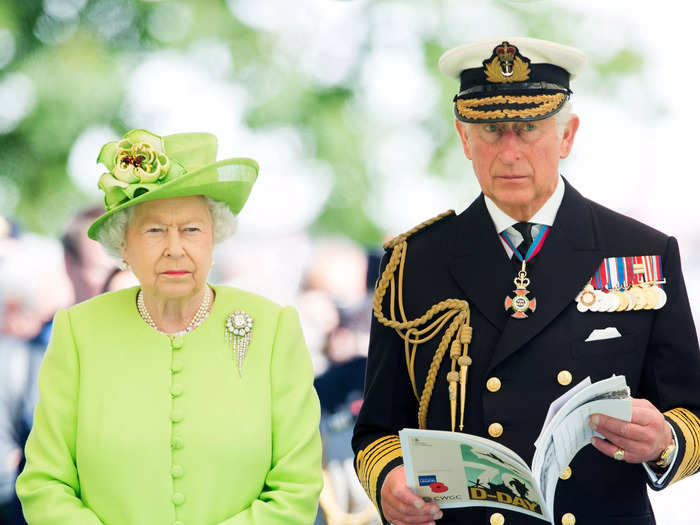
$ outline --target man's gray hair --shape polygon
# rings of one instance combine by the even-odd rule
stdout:
[[[104,222],[97,234],[98,240],[109,254],[121,260],[121,249],[125,242],[127,227],[133,215],[135,205],[115,213]],[[217,243],[231,236],[236,229],[237,218],[224,203],[204,196],[212,218],[214,243]]]
[[[567,125],[571,117],[572,111],[572,105],[571,100],[567,100],[562,107],[554,116],[555,123],[557,131],[557,134],[560,139],[562,138]]]

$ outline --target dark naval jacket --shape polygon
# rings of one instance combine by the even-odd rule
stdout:
[[[451,297],[469,302],[473,332],[469,353],[473,361],[469,369],[464,432],[492,439],[510,448],[529,463],[534,455],[534,445],[551,402],[588,375],[593,382],[616,374],[625,376],[633,397],[647,399],[663,412],[677,433],[678,455],[660,489],[700,470],[700,351],[681,270],[677,240],[584,198],[567,181],[561,206],[541,251],[527,265],[530,295],[537,300],[536,310],[525,319],[513,319],[504,309],[504,297],[513,295],[516,264],[508,258],[481,195],[461,214],[448,216],[409,237],[403,279],[403,302],[407,319],[416,319],[436,303]],[[363,405],[353,435],[357,474],[377,506],[381,510],[381,486],[388,471],[403,462],[397,436],[400,428],[418,428],[418,404],[409,381],[402,338],[373,317]],[[558,481],[553,518],[558,525],[566,514],[574,515],[576,525],[647,525],[655,523],[646,488],[649,478],[641,465],[615,461],[588,445],[579,452],[570,465],[570,477]],[[606,257],[661,255],[668,301],[661,309],[606,313],[577,311],[575,298]],[[427,429],[450,430],[450,408],[446,376],[451,367],[448,354],[442,361],[428,410]],[[495,508],[445,509],[441,524],[488,524]],[[419,394],[425,384],[427,371],[441,337],[419,345],[414,364]],[[536,525],[544,522],[515,512],[502,511],[506,525]],[[585,342],[592,330],[615,327],[622,337]],[[492,377],[501,386],[493,392],[485,386]],[[489,429],[496,422],[503,431],[497,438]],[[572,382],[559,380],[569,372]],[[388,293],[383,308],[387,311]]]

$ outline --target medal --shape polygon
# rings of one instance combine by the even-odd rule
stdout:
[[[523,319],[527,317],[527,310],[534,312],[536,307],[536,298],[529,299],[527,296],[528,292],[527,287],[530,282],[525,269],[526,264],[523,260],[521,270],[513,281],[517,288],[514,290],[515,296],[513,297],[506,296],[504,303],[506,311],[513,309],[512,317],[519,319]]]
[[[649,286],[643,289],[644,294],[646,299],[646,304],[645,309],[655,309],[656,304],[658,301],[658,296],[655,290],[656,287]]]
[[[577,305],[577,309],[582,313],[588,311],[593,304],[594,304],[596,300],[595,291],[594,287],[590,283],[585,285],[584,289],[580,292],[576,298]]]
[[[615,312],[620,305],[620,300],[617,295],[614,291],[611,291],[606,294],[607,296],[607,308],[604,310],[607,312]]]
[[[663,307],[666,303],[667,299],[667,295],[665,291],[661,288],[657,286],[655,286],[658,297],[657,303],[654,308],[655,309],[659,309]]]
[[[635,300],[635,304],[632,310],[638,311],[644,309],[646,305],[646,298],[644,293],[641,287],[637,285],[635,285],[630,288],[629,293],[633,296]]]
[[[612,257],[604,259],[597,270],[575,299],[577,309],[582,313],[587,311],[598,312],[624,312],[622,311],[660,309],[665,305],[667,298],[665,291],[659,286],[666,283],[661,270],[661,258],[657,255],[651,256],[620,257]]]
[[[522,263],[520,271],[513,281],[516,287],[513,297],[505,296],[504,305],[506,311],[512,310],[511,317],[518,319],[524,319],[528,317],[526,313],[528,310],[534,313],[536,306],[536,299],[527,297],[530,280],[527,275],[526,268],[526,263],[530,260],[538,253],[542,246],[549,230],[549,226],[543,226],[524,257],[514,246],[508,237],[502,233],[500,235],[513,251],[513,255],[520,259]]]
[[[620,303],[616,311],[619,312],[626,310],[629,304],[629,300],[626,294],[620,290],[616,290],[614,293],[618,296]]]

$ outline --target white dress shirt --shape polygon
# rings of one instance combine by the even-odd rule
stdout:
[[[561,174],[558,178],[556,189],[543,205],[528,221],[534,224],[531,231],[533,239],[537,238],[543,226],[552,226],[557,213],[563,199],[565,187]],[[499,208],[492,199],[484,194],[486,207],[498,233],[504,233],[516,248],[523,242],[523,238],[520,232],[513,228],[513,225],[520,222],[510,216]],[[509,258],[512,258],[513,251],[505,240],[500,239]]]

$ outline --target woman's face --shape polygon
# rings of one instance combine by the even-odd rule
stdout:
[[[202,290],[211,267],[213,244],[213,227],[211,215],[204,196],[187,196],[149,201],[136,205],[127,227],[125,243],[122,249],[122,255],[131,268],[145,293],[159,299],[186,299],[196,295]]]

